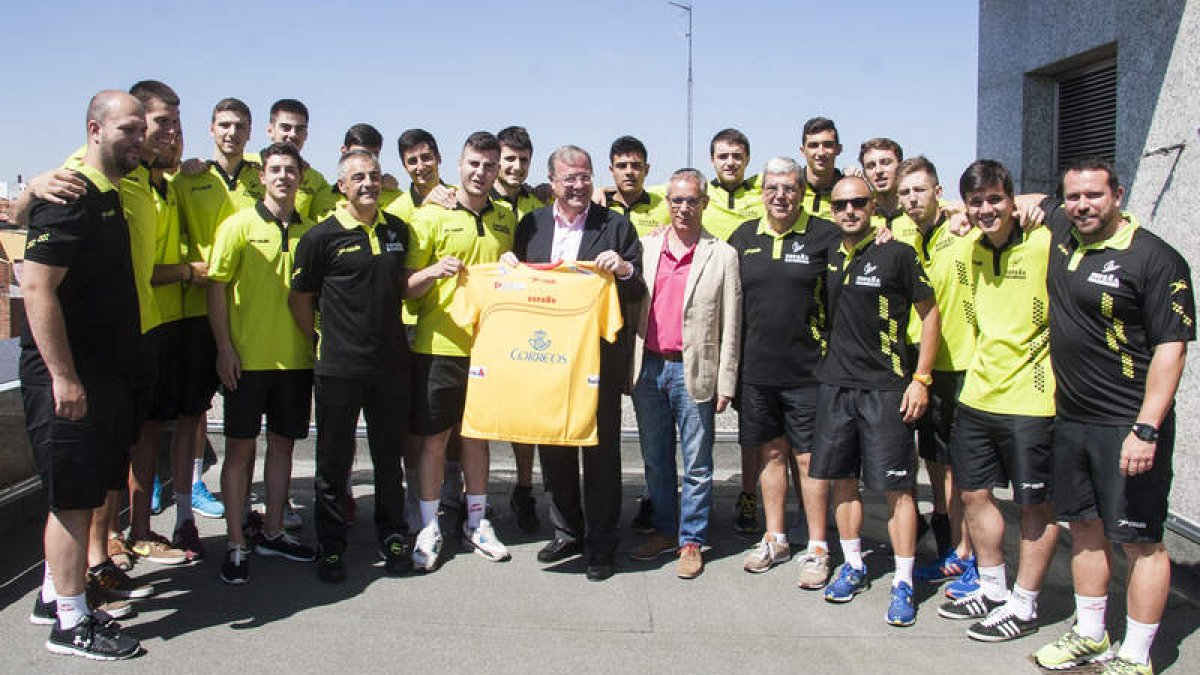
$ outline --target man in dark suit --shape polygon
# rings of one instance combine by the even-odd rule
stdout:
[[[614,344],[602,343],[597,421],[599,445],[583,449],[583,479],[586,485],[581,502],[578,450],[572,447],[541,446],[541,465],[547,491],[552,494],[551,516],[556,536],[537,554],[541,562],[554,562],[582,553],[585,541],[588,555],[587,578],[594,581],[605,580],[613,574],[621,496],[620,450],[621,392],[626,383],[630,351],[630,312],[625,309],[638,301],[645,291],[640,268],[641,248],[634,228],[624,216],[593,203],[592,162],[587,152],[569,144],[554,151],[549,158],[549,177],[556,198],[553,204],[528,213],[520,222],[514,236],[513,254],[521,261],[537,263],[578,260],[591,261],[615,276],[626,326]]]

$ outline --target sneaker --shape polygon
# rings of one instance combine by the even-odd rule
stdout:
[[[985,595],[980,589],[974,592],[944,603],[938,608],[938,615],[944,618],[955,620],[980,619],[987,617],[997,608],[1003,606],[1006,602],[993,600]]]
[[[165,508],[163,497],[163,489],[161,481],[159,477],[155,476],[153,482],[150,498],[150,510],[153,515],[157,515],[163,512]]]
[[[1036,616],[1029,620],[1020,619],[1011,610],[1007,602],[991,611],[985,618],[969,627],[967,631],[968,637],[985,642],[999,642],[1017,639],[1038,632]]]
[[[227,550],[225,560],[221,568],[219,577],[222,582],[229,585],[245,585],[249,580],[249,566],[248,562],[249,550],[239,546],[235,546]]]
[[[340,553],[323,554],[318,560],[316,573],[319,580],[326,583],[336,583],[344,581],[347,575],[344,560]]]
[[[185,521],[173,534],[172,546],[184,552],[188,562],[202,561],[205,556],[204,548],[194,521],[190,519]]]
[[[760,531],[758,519],[758,500],[756,495],[749,493],[743,492],[738,495],[735,510],[734,530],[740,533],[755,534]]]
[[[682,579],[693,579],[699,576],[703,571],[704,565],[699,544],[690,542],[683,545],[679,550],[679,556],[676,569],[676,576]]]
[[[213,496],[203,481],[193,483],[191,491],[191,499],[193,512],[207,518],[223,518],[224,514],[224,505],[220,500]]]
[[[436,522],[432,521],[421,529],[417,536],[412,555],[414,566],[417,570],[424,572],[431,572],[436,569],[442,546],[443,538]]]
[[[1154,672],[1151,664],[1143,664],[1131,661],[1120,656],[1116,656],[1107,663],[1101,672],[1101,675],[1153,675]]]
[[[1040,648],[1034,653],[1033,658],[1039,666],[1053,670],[1060,670],[1077,667],[1087,663],[1106,661],[1113,658],[1109,636],[1106,631],[1101,642],[1078,634],[1073,628],[1057,640]]]
[[[913,574],[914,580],[919,582],[934,583],[957,579],[961,577],[969,567],[973,567],[975,560],[973,555],[964,559],[959,557],[956,550],[950,550],[942,559],[930,564],[918,567]]]
[[[105,602],[103,591],[93,584],[89,583],[87,587],[87,599],[94,618],[101,623],[109,623],[132,615],[134,610],[130,602],[123,600],[117,600]],[[29,623],[36,625],[51,625],[57,622],[57,603],[53,601],[47,603],[42,601],[40,589],[35,595],[35,604],[29,615]]]
[[[109,536],[107,544],[107,553],[110,560],[120,569],[124,571],[128,571],[132,569],[134,564],[135,554],[129,548],[123,536],[113,534]]]
[[[73,629],[62,629],[56,621],[45,644],[48,651],[57,654],[82,656],[89,659],[106,661],[131,658],[140,651],[140,643],[133,637],[123,633],[119,625],[114,622],[103,622],[90,615],[84,617]]]
[[[831,564],[829,554],[819,547],[816,552],[807,551],[798,557],[799,571],[797,581],[797,587],[808,590],[816,590],[824,588],[830,578]]]
[[[499,562],[509,560],[511,556],[507,548],[496,536],[489,519],[481,519],[478,527],[472,530],[464,525],[463,529],[464,541],[479,555],[485,559],[494,562]]]
[[[638,509],[637,514],[630,523],[630,530],[639,534],[651,534],[655,531],[653,523],[653,508],[651,500],[648,496],[640,496],[638,499]]]
[[[676,539],[657,532],[654,532],[628,554],[631,559],[639,561],[648,561],[653,560],[663,555],[675,553],[678,547]]]
[[[971,564],[958,580],[953,581],[946,585],[944,592],[945,596],[951,599],[957,599],[978,591],[980,588],[977,565]]]
[[[281,531],[274,538],[269,538],[264,534],[257,539],[255,545],[255,553],[264,556],[282,557],[289,560],[299,562],[311,562],[315,560],[317,555],[314,549],[303,544],[293,536],[285,531]]]
[[[28,619],[31,624],[38,625],[50,625],[56,622],[57,618],[57,608],[56,601],[44,602],[42,599],[40,587],[35,594],[35,602]]]
[[[403,534],[393,534],[385,538],[383,546],[379,553],[387,572],[393,575],[401,575],[410,573],[413,569],[412,554],[412,547],[409,542],[409,537]]]
[[[150,530],[142,539],[132,541],[129,545],[130,549],[140,558],[162,565],[176,565],[188,562],[187,556],[184,551],[174,548],[166,538]]]
[[[916,608],[914,603],[912,586],[906,582],[902,581],[892,586],[889,605],[885,619],[888,624],[895,626],[906,627],[915,624]]]
[[[532,496],[532,487],[516,485],[510,495],[509,504],[517,518],[518,527],[523,532],[529,534],[536,533],[540,527],[540,522],[536,512],[536,499]]]
[[[745,571],[753,573],[760,573],[765,572],[775,565],[787,562],[791,557],[790,545],[786,542],[781,543],[776,541],[773,535],[767,534],[757,545],[754,549],[745,556],[743,566]]]
[[[108,594],[115,597],[126,599],[146,598],[154,594],[154,589],[152,585],[138,583],[117,567],[110,561],[106,561],[97,566],[87,570],[87,579]]]
[[[303,519],[289,504],[285,508],[283,520],[283,529],[290,531],[299,531],[303,529]]]
[[[866,576],[867,571],[865,566],[861,569],[856,569],[848,563],[844,563],[840,566],[836,579],[825,587],[823,594],[826,601],[836,603],[843,603],[850,602],[857,594],[869,589],[869,581]]]

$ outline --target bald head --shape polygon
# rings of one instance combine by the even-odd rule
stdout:
[[[104,90],[93,96],[89,103],[87,111],[87,121],[94,121],[102,124],[110,117],[115,114],[121,115],[128,114],[144,115],[143,106],[137,98],[125,92],[117,90]]]

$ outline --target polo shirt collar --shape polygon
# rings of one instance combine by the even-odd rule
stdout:
[[[283,222],[272,213],[265,205],[265,201],[261,200],[255,203],[255,209],[258,215],[266,222],[273,223],[282,226]],[[298,222],[300,219],[297,211],[293,208],[293,219],[289,222]]]
[[[346,207],[346,203],[342,202],[335,207],[333,215],[341,226],[346,230],[352,230],[360,227],[369,231],[373,231],[376,226],[384,222],[382,211],[377,208],[375,213],[375,217],[372,223],[368,225],[361,222],[354,218],[348,211]]]
[[[425,196],[421,194],[419,190],[415,187],[415,182],[410,182],[410,194],[415,207],[420,207],[424,200]],[[438,185],[445,185],[444,181],[439,178]]]
[[[1002,251],[1020,243],[1025,239],[1025,234],[1020,224],[1014,220],[1009,236],[1002,245],[998,247],[994,246],[990,238],[985,234],[981,234],[978,240],[982,246],[993,251]]]
[[[533,195],[532,193],[523,183],[511,198],[503,194],[493,186],[489,194],[492,201],[503,201],[515,204],[522,198]]]
[[[726,189],[719,180],[715,178],[710,181],[710,185],[719,189],[725,190],[731,194],[735,194],[741,191],[754,189],[754,177],[745,179],[732,190]]]
[[[876,232],[876,228],[872,226],[860,242],[855,245],[852,250],[846,249],[844,238],[839,245],[838,251],[848,260],[852,258],[869,246],[874,243]]]
[[[652,204],[649,192],[643,189],[642,194],[630,204],[626,205],[616,200],[618,192],[606,193],[606,207],[618,206],[625,207],[632,209],[641,204],[651,205]]]
[[[789,233],[795,233],[799,235],[805,234],[810,217],[810,215],[805,209],[800,209],[796,220],[790,228],[782,233],[777,233],[770,225],[766,216],[760,218],[756,233],[760,235],[766,235],[777,239],[786,237]]]
[[[113,191],[115,187],[106,175],[100,171],[80,161],[78,165],[72,168],[83,175],[102,193]]]
[[[494,204],[491,198],[489,197],[479,212],[477,217],[482,217],[490,211],[494,210]],[[472,211],[460,202],[456,201],[453,210],[461,210],[476,215]]]
[[[1134,235],[1140,225],[1133,214],[1126,212],[1121,212],[1123,223],[1113,235],[1103,240],[1089,244],[1085,244],[1080,241],[1076,230],[1072,227],[1072,235],[1076,243],[1076,250],[1080,252],[1105,249],[1125,250],[1130,247]]]

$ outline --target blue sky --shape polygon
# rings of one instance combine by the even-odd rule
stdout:
[[[405,127],[424,127],[435,134],[443,151],[443,178],[457,180],[456,160],[463,140],[471,131],[521,124],[530,129],[535,147],[533,179],[544,178],[546,153],[567,142],[592,152],[598,174],[605,175],[610,141],[622,134],[638,135],[649,147],[653,183],[686,164],[686,17],[661,0],[616,0],[609,2],[459,0],[439,2],[308,1],[211,3],[134,0],[113,1],[19,2],[5,8],[5,51],[11,75],[0,111],[0,181],[15,183],[17,173],[32,175],[53,166],[83,142],[86,99],[101,88],[124,88],[144,77],[164,80],[181,95],[186,157],[211,155],[208,121],[212,105],[225,95],[244,99],[255,113],[250,149],[264,145],[267,108],[279,97],[305,100],[313,116],[305,158],[331,177],[343,132],[354,122],[371,122],[385,134],[384,168],[402,177],[394,140]],[[738,127],[750,137],[754,172],[774,154],[797,156],[802,123],[819,114],[836,120],[845,149],[838,165],[856,163],[858,143],[872,136],[891,136],[911,155],[923,152],[937,164],[951,194],[958,174],[975,156],[977,6],[964,0],[834,3],[805,0],[694,1],[695,164],[709,175],[708,139],[724,126]]]

